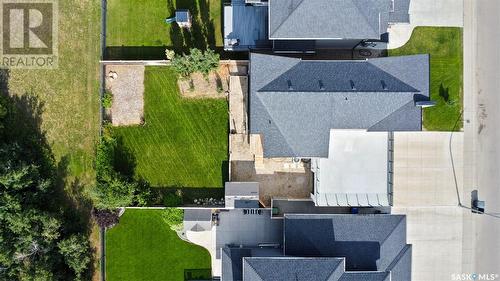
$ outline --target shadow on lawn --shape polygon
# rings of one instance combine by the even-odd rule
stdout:
[[[247,55],[231,52],[224,52],[223,47],[216,47],[216,33],[214,21],[210,17],[210,0],[167,0],[167,8],[170,15],[174,16],[176,9],[188,9],[192,16],[192,24],[191,29],[181,28],[175,23],[171,24],[170,35],[173,46],[112,46],[106,47],[104,56],[106,60],[161,60],[165,59],[165,48],[173,49],[177,54],[188,53],[191,48],[197,48],[201,50],[212,49],[221,55],[221,59],[247,59]],[[223,4],[221,0],[221,10]]]
[[[196,205],[194,202],[195,199],[199,199],[212,198],[218,200],[224,198],[224,186],[225,182],[229,180],[229,161],[223,161],[221,165],[222,175],[221,182],[221,186],[217,187],[188,187],[177,184],[169,186],[157,186],[152,188],[154,201],[150,202],[151,206],[164,206],[164,199],[167,195],[172,194],[180,195],[183,206],[191,206]]]
[[[65,155],[57,162],[42,126],[45,103],[37,98],[36,93],[26,92],[21,96],[9,94],[9,80],[10,76],[8,70],[0,70],[0,95],[7,96],[7,103],[12,107],[5,123],[4,138],[5,143],[15,143],[22,148],[22,153],[23,160],[39,167],[39,177],[49,180],[50,187],[47,194],[38,194],[38,202],[33,204],[37,209],[48,212],[61,219],[62,224],[60,229],[61,239],[66,238],[73,234],[83,234],[90,239],[93,225],[90,213],[92,206],[91,202],[85,195],[85,186],[78,177],[72,177],[69,173],[69,166],[72,155]],[[91,279],[94,269],[95,260],[92,260],[87,271],[84,275],[84,279]],[[58,274],[68,274],[68,269],[57,268]]]

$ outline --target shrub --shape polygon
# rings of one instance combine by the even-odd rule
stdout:
[[[167,223],[170,227],[170,228],[177,231],[182,229],[183,225],[183,218],[184,212],[182,209],[174,208],[166,208],[162,213],[162,217],[166,224]]]
[[[169,207],[176,207],[181,205],[182,203],[182,195],[179,189],[177,192],[173,193],[170,192],[165,194],[163,200],[163,202],[164,206]]]
[[[102,106],[107,109],[112,107],[113,98],[112,93],[106,90],[103,96],[102,101]]]

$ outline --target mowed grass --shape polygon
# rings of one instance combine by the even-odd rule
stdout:
[[[129,150],[136,160],[135,175],[139,178],[144,178],[154,186],[163,187],[222,187],[226,173],[228,154],[228,108],[227,101],[223,99],[189,99],[181,98],[177,85],[177,76],[170,67],[146,67],[145,80],[145,126],[116,127],[113,131],[117,136],[122,138],[125,148]]]
[[[153,281],[158,280],[167,281],[184,280],[184,269],[209,269],[211,265],[211,259],[207,250],[199,246],[181,240],[178,236],[163,220],[161,216],[162,210],[150,210],[128,209],[122,216],[118,225],[108,230],[106,234],[106,276],[108,281],[133,281],[144,280]]]
[[[436,101],[436,106],[424,109],[423,124],[426,130],[441,131],[461,130],[462,126],[460,119],[463,103],[463,67],[462,28],[444,27],[416,27],[409,41],[403,47],[389,51],[389,56],[395,56],[430,53],[430,82],[431,100]]]
[[[196,41],[197,45],[203,43],[210,45],[222,46],[223,45],[221,28],[222,6],[222,0],[107,0],[107,46],[172,46],[186,44]],[[176,24],[165,24],[165,18],[174,17],[176,9],[189,9],[193,17],[193,25],[190,32],[186,32],[178,28]]]
[[[8,81],[9,94],[21,97],[26,96],[34,97],[38,102],[41,108],[40,122],[53,151],[67,181],[67,188],[76,185],[80,188],[93,184],[94,178],[93,162],[94,158],[94,146],[98,136],[99,128],[99,102],[98,90],[100,15],[100,0],[77,0],[75,1],[59,1],[58,49],[59,61],[58,68],[50,70],[30,70],[24,69],[10,70]]]

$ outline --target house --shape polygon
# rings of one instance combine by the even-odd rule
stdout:
[[[268,48],[272,47],[275,52],[287,53],[300,52],[313,52],[318,48],[342,47],[347,48],[352,48],[364,40],[375,41],[388,41],[387,30],[391,23],[409,23],[409,17],[408,13],[410,0],[317,0],[313,1],[303,0],[232,0],[230,5],[226,5],[224,9],[224,27],[225,49],[234,51],[243,50]]]
[[[222,265],[222,273],[221,280],[241,280],[245,281],[270,280],[278,280],[346,281],[350,280],[379,281],[406,281],[411,280],[411,245],[406,244],[406,217],[402,215],[337,215],[285,215],[283,222],[283,229],[282,244],[278,247],[269,247],[254,245],[227,246],[221,249]]]
[[[391,190],[391,131],[420,131],[422,127],[422,108],[431,104],[429,97],[429,55],[421,55],[379,58],[364,60],[338,61],[306,60],[265,54],[251,53],[250,58],[249,125],[250,134],[259,136],[262,144],[264,158],[292,157],[311,160],[311,169],[314,174],[314,190],[311,197],[318,206],[389,206]]]

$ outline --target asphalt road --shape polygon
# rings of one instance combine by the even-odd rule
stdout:
[[[464,11],[464,120],[465,143],[469,145],[469,150],[465,149],[465,153],[470,152],[471,169],[464,172],[471,174],[470,184],[464,187],[463,205],[470,206],[470,200],[466,193],[474,189],[478,190],[479,200],[485,200],[486,212],[498,216],[478,215],[465,215],[465,227],[471,229],[471,250],[468,254],[472,255],[471,268],[477,273],[493,273],[500,274],[500,111],[500,0],[465,0]]]

